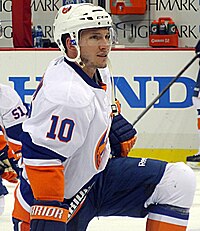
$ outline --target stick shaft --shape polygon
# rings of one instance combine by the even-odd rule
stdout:
[[[190,67],[197,58],[199,58],[200,54],[200,53],[197,53],[196,56],[194,56],[190,62],[176,75],[178,76],[175,76],[172,80],[160,93],[145,109],[137,118],[133,123],[133,126],[135,126],[135,125],[149,110],[156,102],[171,86],[175,81],[180,78],[183,73]]]

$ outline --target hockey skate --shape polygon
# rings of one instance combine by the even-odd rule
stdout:
[[[187,165],[191,167],[191,168],[200,169],[200,153],[197,153],[197,154],[190,156],[189,155],[186,159]]]

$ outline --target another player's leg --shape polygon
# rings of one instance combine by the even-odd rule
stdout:
[[[200,150],[198,153],[191,156],[188,156],[186,160],[187,160],[188,167],[189,166],[192,168],[196,169],[200,169]]]
[[[186,159],[188,165],[193,168],[199,168],[200,170],[200,68],[199,70],[196,82],[193,93],[192,101],[193,101],[194,108],[196,108],[197,112],[197,126],[199,139],[198,144],[199,142],[199,149],[197,154],[190,156],[189,155]]]
[[[198,97],[194,97],[192,98],[193,100],[193,104],[197,111],[197,121],[198,137],[199,149],[197,154],[190,156],[188,156],[186,160],[188,165],[192,168],[195,168],[200,169],[200,98]],[[199,96],[199,92],[198,90],[198,94]],[[199,89],[198,87],[197,89]],[[195,94],[195,91],[194,92]]]
[[[161,181],[157,186],[154,192],[151,197],[147,200],[145,204],[149,211],[146,228],[146,231],[185,231],[187,228],[189,216],[189,211],[192,205],[195,189],[195,177],[193,172],[188,166],[183,163],[178,163],[174,164],[168,164],[165,172]]]

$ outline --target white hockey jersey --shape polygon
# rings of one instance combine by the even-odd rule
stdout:
[[[26,141],[26,146],[36,147],[41,147],[52,157],[49,159],[44,159],[44,151],[41,154],[37,152],[37,157],[33,158],[25,154],[23,160],[26,165],[39,166],[53,166],[60,165],[63,157],[63,162],[65,179],[64,198],[70,198],[96,174],[104,169],[109,158],[110,152],[110,146],[108,141],[108,137],[111,121],[111,90],[110,75],[107,68],[99,70],[102,81],[106,86],[106,91],[97,84],[82,71],[82,69],[75,64],[64,60],[63,56],[52,61],[46,71],[44,77],[33,98],[30,116],[23,124],[23,131],[30,137],[30,141]],[[23,177],[27,178],[25,172]]]
[[[1,84],[0,85],[0,147],[1,147],[5,146],[6,138],[14,151],[17,151],[17,149],[21,149],[21,143],[19,139],[19,134],[22,132],[21,127],[22,122],[26,119],[27,110],[23,104],[19,96],[15,90],[9,86]]]

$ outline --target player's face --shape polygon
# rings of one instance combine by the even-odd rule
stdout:
[[[80,35],[80,38],[79,43],[81,55],[80,55],[82,60],[85,65],[85,68],[90,69],[95,71],[97,67],[98,68],[103,68],[107,66],[108,55],[111,46],[110,35],[109,29],[105,28],[102,28],[98,29],[91,29],[83,30]]]

